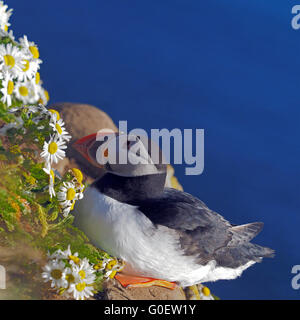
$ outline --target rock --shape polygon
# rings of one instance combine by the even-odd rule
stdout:
[[[154,286],[147,288],[123,288],[117,280],[111,280],[104,283],[104,290],[102,298],[106,300],[186,300],[184,291],[179,287],[173,290],[165,288]]]
[[[104,112],[93,106],[84,104],[68,103],[58,103],[49,107],[49,109],[54,109],[59,112],[65,124],[67,131],[72,135],[72,139],[68,145],[65,159],[61,161],[55,168],[62,174],[70,168],[76,167],[80,169],[87,178],[87,182],[90,183],[96,178],[103,174],[102,170],[91,165],[74,149],[72,148],[72,144],[77,140],[85,136],[106,128],[111,129],[117,132],[118,130],[110,117]],[[115,280],[110,280],[105,282],[104,287],[104,291],[98,294],[96,298],[100,299],[117,300],[186,300],[183,290],[179,288],[172,290],[165,288],[155,286],[148,288],[124,288]],[[174,176],[174,170],[172,166],[168,166],[167,179],[166,186],[173,187],[182,190],[182,187]]]

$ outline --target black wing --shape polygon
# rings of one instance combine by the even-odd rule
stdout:
[[[144,214],[156,225],[162,225],[176,231],[180,238],[180,245],[186,255],[191,255],[197,258],[198,264],[205,264],[212,260],[216,260],[217,264],[225,267],[236,268],[250,261],[259,261],[264,257],[272,256],[273,250],[256,245],[248,242],[253,238],[263,229],[263,223],[257,222],[239,226],[233,226],[226,220],[222,216],[211,210],[200,200],[187,193],[170,188],[166,188],[164,192],[159,198],[145,200],[137,204],[138,208]]]

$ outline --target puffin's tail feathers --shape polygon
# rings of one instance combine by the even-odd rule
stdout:
[[[256,250],[256,255],[262,258],[273,258],[275,255],[275,251],[272,249],[268,247],[264,247],[256,244],[252,244],[253,246],[252,248]]]
[[[246,242],[239,246],[234,247],[230,246],[225,247],[217,251],[216,257],[217,265],[224,267],[233,268],[238,268],[245,265],[250,262],[261,262],[263,258],[272,258],[274,255],[274,250],[267,247],[263,247],[259,245],[248,242]]]
[[[234,268],[238,268],[245,265],[251,261],[256,262],[261,262],[263,258],[272,258],[274,255],[274,250],[249,242],[263,229],[263,223],[259,222],[255,222],[249,224],[234,226],[230,228],[230,230],[232,237],[228,244],[224,247],[218,250],[217,249],[216,260],[219,265],[225,267]]]
[[[255,237],[262,231],[264,224],[261,222],[253,222],[255,223],[251,223],[242,225],[233,226],[230,230],[232,233],[232,238],[228,245],[231,246],[237,246],[250,241]]]

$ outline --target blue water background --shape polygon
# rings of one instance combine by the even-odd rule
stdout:
[[[209,207],[222,214],[233,223],[238,224],[255,221],[265,221],[265,229],[256,239],[257,243],[272,247],[276,250],[276,257],[257,264],[245,272],[241,278],[233,281],[221,281],[209,285],[212,291],[223,299],[299,299],[300,292],[291,288],[291,266],[300,263],[299,234],[300,222],[299,122],[300,118],[300,32],[291,28],[291,8],[297,1],[237,0],[157,0],[65,1],[18,0],[5,2],[15,10],[11,21],[15,36],[25,34],[39,45],[41,57],[44,61],[41,72],[45,87],[50,91],[51,102],[67,101],[89,103],[107,111],[114,121],[128,120],[129,128],[182,128],[205,128],[205,170],[201,176],[185,176],[183,166],[176,166],[176,173],[185,190],[201,198]]]

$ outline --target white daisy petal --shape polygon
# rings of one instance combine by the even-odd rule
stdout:
[[[8,6],[3,3],[3,1],[0,1],[0,27],[3,31],[7,32],[8,27],[10,26],[9,19],[12,14],[13,9],[11,9],[7,10]]]
[[[19,41],[23,49],[25,55],[36,60],[38,60],[38,63],[40,63],[43,61],[39,60],[39,51],[37,45],[33,42],[28,40],[27,36],[25,34],[23,37],[19,39]]]
[[[21,51],[15,46],[10,43],[5,45],[3,44],[0,45],[0,59],[1,67],[2,71],[8,71],[11,75],[13,78],[18,77],[19,74],[22,70],[23,65],[22,63],[23,55]]]
[[[45,173],[47,173],[49,176],[49,191],[50,199],[51,197],[56,195],[55,193],[54,186],[55,178],[55,174],[53,170],[51,168],[49,164],[48,163],[48,168],[45,168],[43,169]]]
[[[65,264],[61,261],[54,259],[49,262],[44,266],[42,276],[45,282],[51,281],[51,287],[65,287],[66,285],[66,281],[64,278],[64,272]]]
[[[44,142],[43,151],[41,154],[41,158],[42,156],[46,161],[46,163],[48,163],[52,164],[53,162],[57,163],[59,159],[63,159],[65,156],[65,151],[61,149],[63,149],[67,148],[63,141],[62,141],[56,136],[50,138],[49,142]]]
[[[12,97],[14,90],[14,83],[12,78],[9,72],[8,71],[4,71],[3,75],[2,86],[1,90],[0,90],[2,94],[1,101],[6,104],[7,104],[8,107],[10,107],[12,103]]]
[[[51,114],[51,118],[50,125],[53,129],[54,131],[58,136],[60,138],[63,140],[68,141],[72,138],[71,137],[64,127],[64,123],[62,119],[61,119],[57,121],[57,119],[56,114]]]
[[[16,98],[23,102],[25,104],[30,104],[38,102],[39,98],[37,87],[34,82],[35,81],[30,81],[26,80],[28,81],[18,82],[17,81],[14,92],[16,96]]]

